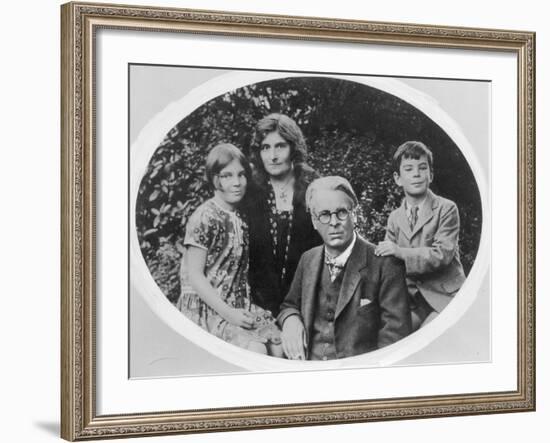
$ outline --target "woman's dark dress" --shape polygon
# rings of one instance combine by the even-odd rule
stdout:
[[[322,243],[321,238],[312,226],[310,214],[306,211],[305,200],[305,193],[308,185],[319,176],[316,172],[307,166],[295,168],[295,184],[292,215],[287,211],[277,212],[274,206],[274,195],[270,183],[251,183],[248,188],[245,206],[249,225],[250,239],[249,283],[253,302],[277,316],[282,302],[286,296],[295,273],[301,255],[306,251]],[[273,239],[275,232],[277,239],[275,249]],[[272,222],[277,223],[277,228],[273,227]],[[290,236],[288,236],[288,228],[290,224]]]

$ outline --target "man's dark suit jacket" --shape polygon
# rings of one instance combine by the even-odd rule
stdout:
[[[338,358],[345,358],[375,350],[393,343],[407,336],[411,331],[411,317],[403,263],[393,257],[377,257],[374,253],[374,246],[358,236],[345,269],[334,320],[335,347]],[[322,269],[324,265],[324,246],[319,246],[304,253],[299,263],[288,294],[281,306],[281,311],[277,319],[281,327],[286,319],[292,315],[299,315],[304,325],[308,339],[308,355],[315,317],[316,300]]]

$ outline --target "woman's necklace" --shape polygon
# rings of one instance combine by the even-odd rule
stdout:
[[[276,185],[274,181],[270,179],[270,182],[275,193],[279,200],[283,202],[284,204],[288,204],[288,201],[290,197],[290,192],[286,190],[288,186],[291,182],[293,178],[293,174],[289,174],[288,178],[282,186]]]
[[[270,228],[270,232],[272,237],[272,245],[273,249],[272,251],[274,259],[277,257],[277,253],[279,242],[279,230],[282,225],[280,226],[279,220],[283,215],[278,213],[276,203],[275,193],[272,185],[267,199],[269,208],[268,212]],[[286,276],[287,270],[288,254],[291,241],[291,236],[293,228],[293,224],[294,212],[292,206],[289,212],[287,211],[288,220],[286,240],[286,244],[283,243],[284,248],[281,273],[280,282],[283,282]],[[280,240],[284,242],[284,237]]]

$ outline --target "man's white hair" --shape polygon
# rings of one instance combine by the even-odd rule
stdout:
[[[358,205],[358,199],[349,181],[342,177],[338,176],[327,176],[315,180],[308,186],[305,197],[306,207],[311,213],[311,204],[316,193],[324,191],[342,191],[352,200],[352,210]]]

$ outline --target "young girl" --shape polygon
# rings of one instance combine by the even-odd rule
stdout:
[[[181,268],[181,293],[177,306],[189,319],[216,336],[230,343],[252,351],[282,357],[280,332],[271,313],[251,303],[248,281],[248,226],[240,216],[237,207],[245,195],[250,168],[242,152],[231,144],[222,144],[213,148],[207,157],[206,166],[207,180],[214,189],[214,196],[198,207],[187,223],[184,242],[185,248]]]

